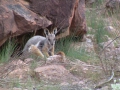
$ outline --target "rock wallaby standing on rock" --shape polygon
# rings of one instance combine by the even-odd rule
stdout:
[[[27,52],[31,52],[39,54],[42,54],[38,56],[40,56],[44,57],[44,55],[47,57],[54,55],[54,51],[55,41],[55,35],[57,32],[57,28],[54,28],[52,32],[48,32],[50,31],[48,29],[44,29],[44,34],[45,32],[46,37],[40,36],[34,36],[28,40],[23,50],[23,53]],[[38,49],[40,50],[37,50]]]

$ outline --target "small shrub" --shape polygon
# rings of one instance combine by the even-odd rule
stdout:
[[[111,86],[112,90],[120,90],[120,82],[119,84],[120,80],[119,79],[117,83],[115,79],[114,82],[114,84],[111,84]]]
[[[116,84],[111,84],[111,86],[112,90],[120,90],[120,84],[118,83],[114,83]]]

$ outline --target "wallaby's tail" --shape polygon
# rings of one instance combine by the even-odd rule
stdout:
[[[17,56],[19,56],[23,55],[23,52],[24,54],[27,50],[27,48],[25,46],[24,49],[19,51],[17,54]]]

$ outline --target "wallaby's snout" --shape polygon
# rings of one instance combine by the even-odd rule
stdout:
[[[54,45],[55,43],[55,35],[54,34],[50,34],[50,35],[47,36],[49,37],[46,37],[48,41],[48,42],[50,45]]]

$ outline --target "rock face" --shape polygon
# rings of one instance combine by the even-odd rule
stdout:
[[[30,0],[31,4],[30,5],[31,10],[32,10],[37,13],[43,16],[45,16],[50,20],[53,22],[53,27],[57,27],[62,35],[58,35],[58,38],[61,37],[68,35],[69,35],[69,31],[73,31],[76,33],[74,34],[82,35],[86,33],[86,29],[85,14],[84,15],[85,1],[83,0],[49,0],[45,1],[41,0]]]
[[[74,16],[72,20],[71,27],[70,26],[71,33],[75,33],[75,35],[79,36],[83,36],[86,32],[86,26],[85,13],[85,9],[84,11],[85,7],[85,0],[79,0],[75,8]]]
[[[11,36],[17,36],[27,32],[30,32],[35,31],[36,27],[41,28],[47,27],[48,26],[52,24],[52,22],[48,20],[44,17],[41,17],[39,16],[35,13],[31,11],[21,4],[20,3],[13,0],[1,0],[0,3],[0,46]]]
[[[85,6],[85,0],[49,0],[45,1],[41,0],[0,0],[0,46],[10,37],[18,36],[26,33],[31,32],[38,30],[41,34],[41,30],[40,29],[48,27],[48,28],[52,28],[57,27],[58,29],[57,38],[61,38],[61,37],[69,35],[71,31],[75,33],[75,34],[80,36],[85,34],[86,32],[86,26],[84,10]]]

